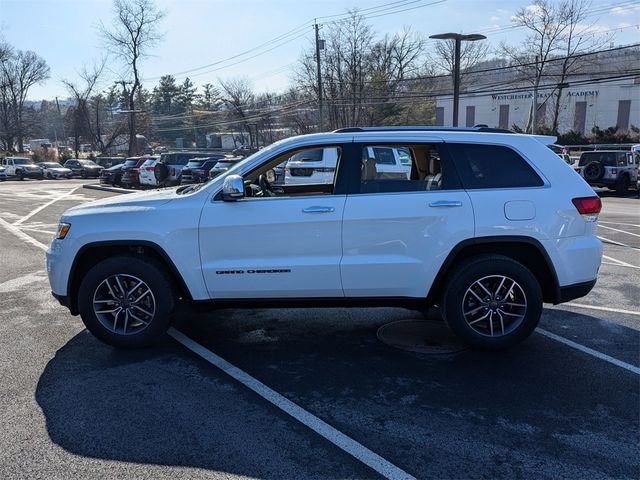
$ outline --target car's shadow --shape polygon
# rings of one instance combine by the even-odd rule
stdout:
[[[117,350],[98,343],[88,332],[83,331],[68,342],[47,365],[38,382],[35,397],[44,414],[48,433],[52,441],[73,454],[111,461],[198,468],[257,478],[321,478],[325,472],[332,477],[367,476],[366,469],[331,447],[280,412],[268,406],[246,389],[236,385],[188,353],[169,338],[158,347],[135,351]]]
[[[506,352],[488,353],[469,351],[449,356],[424,356],[394,349],[376,340],[375,331],[387,317],[407,315],[384,310],[375,320],[371,309],[347,311],[336,310],[232,311],[180,319],[178,328],[269,386],[403,468],[420,475],[433,471],[435,477],[487,476],[503,478],[526,475],[535,467],[550,473],[561,466],[569,476],[588,476],[588,472],[615,476],[628,474],[638,466],[630,441],[639,429],[633,410],[638,398],[637,386],[610,365],[539,335]],[[371,472],[318,437],[196,357],[189,354],[168,338],[156,348],[136,351],[116,350],[102,345],[84,331],[60,349],[41,374],[36,393],[51,440],[73,454],[121,462],[192,467],[260,478],[287,478],[372,476]],[[586,322],[597,336],[597,319],[574,313],[566,333],[578,332],[578,323]],[[621,327],[608,336],[626,335],[632,330]],[[483,461],[490,457],[501,458],[499,465]],[[605,438],[607,452],[597,452]],[[507,459],[514,456],[519,460],[513,466]],[[610,457],[612,447],[620,452]]]

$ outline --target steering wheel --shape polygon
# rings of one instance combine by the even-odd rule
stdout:
[[[266,196],[271,197],[275,196],[275,194],[272,189],[272,187],[270,183],[267,179],[265,174],[261,174],[258,178],[258,184],[262,192],[262,196]]]

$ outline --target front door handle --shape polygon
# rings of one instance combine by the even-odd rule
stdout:
[[[442,200],[434,202],[433,202],[428,205],[431,207],[460,207],[464,204],[460,201]]]
[[[335,207],[325,206],[309,206],[311,207],[307,207],[302,210],[303,213],[331,213],[335,211]]]

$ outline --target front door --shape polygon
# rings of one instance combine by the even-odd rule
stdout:
[[[258,299],[279,298],[342,297],[343,293],[340,275],[340,261],[342,254],[342,233],[341,224],[347,195],[336,192],[335,183],[316,187],[310,185],[273,187],[276,196],[247,197],[235,202],[211,199],[203,208],[199,230],[200,254],[203,272],[210,297],[214,299],[232,299],[247,298]],[[297,152],[292,152],[265,162],[273,168]],[[255,184],[258,173],[245,175],[245,179]]]

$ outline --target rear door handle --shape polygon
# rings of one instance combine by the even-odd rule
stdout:
[[[307,207],[302,210],[303,213],[331,213],[335,211],[335,207],[325,206],[309,206],[311,207]]]
[[[432,202],[428,205],[431,207],[460,207],[464,204],[460,201],[442,200],[434,202]]]

